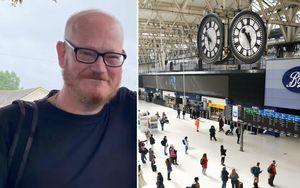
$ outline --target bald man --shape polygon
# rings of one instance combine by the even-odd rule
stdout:
[[[25,104],[26,115],[22,127],[20,134],[16,134],[18,125],[21,118],[20,105],[16,103],[0,109],[0,187],[37,188],[49,187],[53,188],[60,187],[68,188],[87,187],[91,188],[106,187],[125,187],[132,188],[136,187],[136,94],[126,88],[120,88],[122,76],[122,66],[126,58],[126,54],[123,48],[123,30],[117,19],[99,10],[88,10],[77,13],[70,17],[66,24],[64,40],[57,42],[56,48],[64,82],[63,88],[59,91],[55,90],[51,91],[47,97],[35,102],[36,106]],[[15,142],[17,135],[19,135],[19,139]],[[37,120],[34,128],[35,116]],[[33,138],[28,142],[28,138]]]

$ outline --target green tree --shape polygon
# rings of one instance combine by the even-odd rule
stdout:
[[[19,88],[20,83],[20,79],[16,74],[16,73],[12,71],[13,72],[4,71],[0,71],[0,90],[17,90],[21,88]]]

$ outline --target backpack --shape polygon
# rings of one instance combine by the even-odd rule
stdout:
[[[252,166],[254,167],[251,167],[250,171],[252,175],[253,174],[254,175],[256,168],[256,166]]]
[[[28,158],[29,153],[32,145],[35,132],[37,127],[38,115],[38,108],[36,102],[30,102],[18,100],[13,102],[13,104],[17,104],[20,109],[20,117],[14,134],[12,143],[9,149],[8,162],[8,182],[11,187],[17,187],[19,182],[22,177]],[[23,125],[26,117],[26,111],[28,114],[32,114],[32,121],[30,126]],[[25,106],[32,109],[32,112],[30,113],[26,110]],[[19,141],[23,138],[25,138],[25,142]],[[25,130],[29,128],[31,130]]]
[[[273,173],[273,170],[271,165],[270,165],[267,170],[268,173]]]
[[[205,160],[202,158],[201,157],[200,163],[201,165],[205,164]]]
[[[183,138],[182,143],[183,141],[183,145],[185,145],[185,140]]]
[[[162,140],[161,142],[162,146],[165,146],[166,144],[165,140]]]

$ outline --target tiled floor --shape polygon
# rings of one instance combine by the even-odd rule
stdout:
[[[163,174],[165,187],[168,188],[185,188],[191,185],[195,176],[198,176],[201,188],[216,188],[221,187],[221,182],[220,175],[222,167],[220,163],[220,145],[224,145],[227,150],[227,154],[225,162],[229,174],[234,167],[240,177],[240,181],[244,182],[244,188],[248,188],[253,187],[253,177],[250,172],[250,168],[256,164],[256,162],[260,162],[263,171],[260,176],[259,187],[263,188],[270,187],[268,184],[268,178],[267,167],[273,160],[277,160],[277,175],[274,182],[277,188],[296,188],[300,187],[300,139],[284,137],[277,138],[266,135],[253,135],[246,131],[244,134],[244,152],[240,152],[240,147],[236,142],[236,135],[232,136],[227,136],[223,133],[218,133],[218,122],[200,118],[200,132],[196,132],[193,119],[192,121],[187,113],[185,119],[176,119],[177,112],[173,109],[157,105],[143,101],[139,101],[139,108],[141,112],[148,111],[153,115],[158,111],[160,115],[165,112],[171,124],[165,124],[165,131],[161,131],[159,123],[158,129],[150,130],[156,141],[154,147],[154,151],[156,156],[157,170]],[[163,147],[160,142],[165,135],[167,136],[169,145],[173,144],[178,151],[178,165],[173,165],[173,170],[171,174],[171,181],[167,181],[167,174],[165,162],[166,157],[163,152]],[[144,178],[146,182],[145,188],[155,188],[157,174],[151,170],[150,162],[148,160],[146,164],[141,163],[139,153],[138,155],[138,164],[141,164]],[[204,152],[208,154],[208,163],[207,176],[202,175],[201,170],[200,159]],[[211,125],[215,126],[217,130],[217,141],[210,141],[208,130]],[[184,152],[184,148],[182,140],[186,136],[188,136],[190,147],[187,156]],[[138,139],[144,140],[145,136],[141,129],[138,132]],[[227,187],[231,187],[231,182],[227,181]],[[225,130],[229,129],[229,125],[224,125]]]

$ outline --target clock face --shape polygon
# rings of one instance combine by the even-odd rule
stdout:
[[[229,32],[229,40],[230,46],[235,57],[241,61],[245,63],[254,63],[260,59],[264,52],[266,47],[266,28],[263,21],[259,16],[259,15],[251,11],[245,10],[247,11],[243,11],[236,15],[232,21]]]
[[[217,61],[219,58],[223,50],[223,44],[224,40],[223,31],[223,25],[221,19],[215,14],[207,14],[202,20],[199,28],[197,40],[198,49],[199,55],[203,62],[209,63],[213,63]]]

